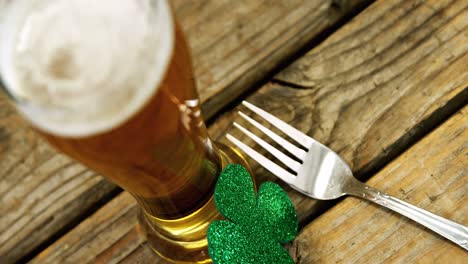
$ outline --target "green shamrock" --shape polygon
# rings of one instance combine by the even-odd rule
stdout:
[[[209,253],[214,264],[251,263],[259,264],[264,263],[294,263],[282,245],[293,240],[297,234],[298,224],[296,213],[292,204],[284,190],[277,184],[270,182],[265,182],[260,186],[257,198],[251,177],[247,170],[240,165],[235,164],[227,166],[220,176],[215,189],[214,198],[216,206],[220,213],[229,220],[214,221],[210,225],[207,233]]]

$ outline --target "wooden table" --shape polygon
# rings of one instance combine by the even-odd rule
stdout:
[[[230,125],[232,121],[242,122],[236,113],[241,100],[246,99],[264,108],[335,150],[350,164],[357,177],[371,185],[411,203],[468,226],[468,106],[468,0],[383,0],[374,2],[362,0],[279,0],[275,1],[249,0],[173,0],[178,18],[187,35],[193,52],[195,74],[210,132],[214,139],[224,141],[223,135],[230,132],[254,145]],[[0,96],[0,263],[167,263],[154,256],[138,232],[136,224],[136,205],[130,196],[92,171],[56,152],[34,133],[7,102],[5,96]],[[334,201],[317,201],[303,196],[280,183],[286,189],[296,208],[301,225],[300,234],[288,248],[296,263],[468,263],[468,253],[453,244],[405,218],[368,202],[350,197]],[[252,167],[259,182],[276,179],[252,161]]]

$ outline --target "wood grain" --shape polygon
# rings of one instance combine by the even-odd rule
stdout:
[[[115,191],[115,186],[102,180],[97,174],[55,152],[32,132],[5,101],[0,98],[2,113],[0,120],[0,130],[2,135],[0,147],[0,198],[0,249],[0,263],[7,263],[11,262],[10,254],[24,254],[55,233],[66,228],[79,214],[84,212]]]
[[[39,254],[31,263],[116,263],[120,262],[129,263],[169,263],[156,256],[146,244],[143,238],[139,233],[139,226],[135,224],[137,220],[137,208],[133,199],[127,192],[123,192],[104,207],[100,209],[91,217],[84,221],[71,232],[59,239],[53,246],[48,248]]]
[[[296,263],[466,263],[468,253],[458,246],[400,215],[366,201],[351,197],[346,199],[304,228],[294,242],[289,252],[295,257]],[[458,113],[379,172],[367,184],[412,204],[468,226],[468,184],[468,106]]]
[[[367,0],[327,1],[283,0],[274,1],[260,0],[255,1],[247,0],[234,1],[224,0],[216,0],[202,1],[191,0],[183,3],[185,7],[193,5],[194,10],[186,15],[181,14],[180,19],[183,27],[188,36],[194,59],[196,81],[200,91],[200,96],[204,104],[202,108],[206,118],[211,118],[217,111],[275,70],[309,42],[340,21],[343,17],[371,1]]]
[[[203,105],[205,117],[210,116],[269,73],[303,46],[337,23],[344,16],[352,12],[363,3],[370,1],[362,0],[351,0],[346,5],[334,4],[332,0],[324,1],[283,0],[277,1],[243,1],[211,0],[204,1],[188,0],[174,0],[173,3],[181,25],[187,35],[193,54],[195,75]],[[105,181],[101,177],[57,153],[35,135],[8,104],[4,95],[0,96],[0,263],[9,263],[18,260],[34,251],[39,246],[54,240],[54,236],[64,232],[119,191],[115,186]]]
[[[352,67],[348,76],[335,80],[333,67],[321,72],[324,81],[318,85],[308,87],[291,82],[288,86],[285,76],[292,76],[292,68],[287,69],[288,73],[281,73],[273,82],[266,85],[247,99],[278,116],[301,130],[332,147],[349,162],[360,177],[370,176],[369,172],[377,170],[402,151],[410,146],[465,104],[468,97],[467,53],[466,7],[463,1],[446,2],[434,1],[382,1],[375,3],[307,55],[316,54],[319,58],[322,52],[334,53],[328,46],[341,47],[337,51],[353,53],[347,55],[350,60],[357,60],[375,53],[376,61],[370,62],[368,67]],[[305,224],[330,204],[313,200],[300,195],[283,185],[287,190],[296,207],[301,223]],[[211,134],[222,141],[226,132],[232,133],[252,146],[253,144],[230,126],[232,121],[243,123],[235,111],[246,109],[237,107],[219,118],[210,128]],[[412,47],[405,52],[399,53],[399,49],[381,50],[376,55],[374,46],[365,45],[368,39],[362,37],[353,38],[356,32],[379,31],[381,37],[389,35],[387,47]],[[43,259],[60,262],[69,251],[60,249],[62,245],[81,233],[73,229],[66,237],[51,246],[47,252],[58,252],[53,259],[44,254],[33,262],[38,263]],[[124,245],[136,249],[122,260],[151,258],[150,251],[140,245]],[[253,161],[252,166],[259,182],[273,178]],[[332,61],[324,60],[314,66],[314,70],[330,65],[341,67],[341,58],[337,55]],[[93,215],[86,224],[98,229],[101,221]],[[393,32],[394,27],[405,27],[407,32],[404,37]],[[101,244],[98,252],[106,252],[114,242],[110,241],[106,244]],[[360,75],[361,71],[372,72],[351,82],[352,77]],[[104,230],[100,233],[106,237],[118,230]],[[83,254],[96,255],[95,249],[83,250]],[[300,76],[302,69],[293,63],[295,68]],[[406,64],[410,65],[404,71],[398,70]],[[388,22],[392,15],[397,16],[392,23]],[[415,23],[415,18],[422,19],[424,23]],[[382,66],[377,61],[389,61]]]
[[[466,1],[443,1],[388,1],[371,6],[365,13],[367,19],[348,24],[338,33],[330,37],[323,45],[313,50],[276,76],[276,80],[297,85],[312,92],[309,117],[316,125],[309,130],[311,135],[339,151],[355,167],[369,166],[371,157],[384,154],[389,151],[387,142],[397,141],[401,133],[381,134],[385,130],[392,131],[420,122],[427,113],[440,106],[432,103],[445,97],[451,98],[468,86],[468,72],[464,70],[468,67],[467,46],[468,5]],[[396,114],[392,109],[400,109],[400,106],[407,111]],[[352,120],[357,124],[353,126],[342,120]],[[363,152],[372,145],[379,147]],[[342,141],[348,142],[350,145],[343,146]]]
[[[125,192],[118,196],[111,202],[107,204],[104,210],[102,209],[96,212],[93,218],[89,218],[84,221],[75,229],[80,235],[62,237],[61,241],[65,239],[67,243],[60,243],[60,247],[55,250],[48,249],[42,252],[38,255],[37,260],[41,263],[57,263],[58,260],[57,256],[60,256],[60,261],[67,263],[86,263],[99,260],[103,263],[107,263],[112,259],[118,259],[120,255],[124,255],[135,250],[131,247],[122,247],[120,241],[130,245],[137,245],[143,241],[142,237],[137,235],[135,226],[136,218],[136,208],[133,200],[129,194]],[[108,252],[101,252],[99,249],[102,244],[109,245]],[[94,255],[87,254],[82,251],[93,251]]]
[[[278,75],[282,83],[273,82],[265,86],[247,99],[328,146],[345,159],[357,177],[364,178],[384,165],[468,101],[468,27],[468,1],[382,1],[375,3],[320,45]],[[210,129],[215,138],[221,138],[229,132],[251,146],[256,145],[230,125],[233,121],[251,127],[237,115],[236,110],[248,112],[241,106],[218,120]],[[327,203],[315,201],[291,191],[290,196],[295,204],[301,222],[306,222],[314,215],[324,209]],[[337,71],[342,65],[342,56],[332,56],[329,60],[319,59],[330,53],[339,54],[340,48],[349,59],[348,64],[354,65],[353,60],[360,60],[368,56],[376,58],[365,61],[362,67],[352,67],[339,78],[333,69],[319,70],[334,64]],[[321,79],[311,87],[284,84],[286,77],[307,75],[311,71],[320,72]],[[396,48],[384,49],[375,55],[376,45],[366,45],[370,41],[355,32],[372,32],[374,27],[382,31],[377,39],[385,38],[392,43],[384,45]],[[271,179],[270,174],[252,162],[256,176],[263,179]],[[393,29],[405,27],[408,35],[396,34]],[[387,25],[390,16],[397,16],[393,24]],[[314,64],[310,69],[305,60]],[[416,24],[415,18],[425,22]],[[411,46],[406,52],[402,47]],[[351,40],[343,36],[353,36]],[[345,48],[348,43],[352,48]]]

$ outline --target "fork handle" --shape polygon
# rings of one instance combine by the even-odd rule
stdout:
[[[422,209],[405,202],[359,182],[360,184],[355,185],[349,193],[351,195],[366,199],[390,209],[413,220],[426,227],[457,244],[466,250],[468,250],[468,227],[462,225]]]

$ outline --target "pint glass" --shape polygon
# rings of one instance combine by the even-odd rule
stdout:
[[[18,110],[46,140],[61,151],[100,173],[132,194],[141,208],[140,222],[151,246],[158,254],[170,260],[186,262],[208,262],[206,231],[210,222],[221,217],[213,204],[213,191],[218,176],[223,167],[229,163],[246,163],[238,153],[223,145],[213,143],[207,133],[194,83],[189,51],[182,32],[175,21],[168,0],[10,0],[0,12],[0,70],[3,87]]]

